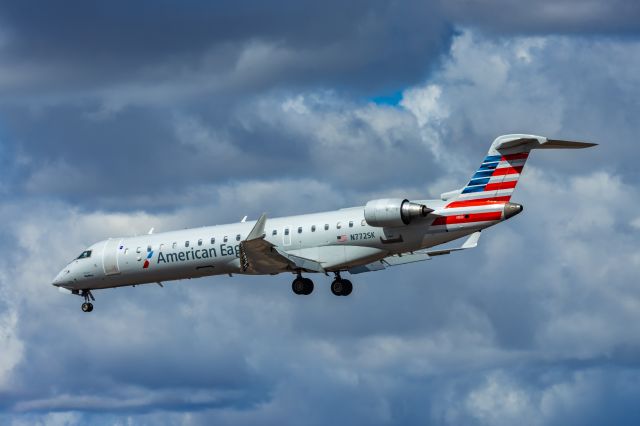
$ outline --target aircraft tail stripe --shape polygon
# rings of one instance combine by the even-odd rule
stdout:
[[[524,152],[522,153],[518,153],[505,155],[501,157],[501,160],[506,161],[516,160],[525,159],[525,160],[528,158],[529,154],[528,152]]]
[[[504,157],[500,155],[491,155],[493,156],[489,156],[485,157],[484,161],[482,162],[487,162],[498,161],[502,159]]]
[[[490,191],[504,189],[515,188],[517,183],[517,179],[512,181],[504,182],[490,183],[486,185],[485,190],[486,191]]]
[[[492,163],[484,163],[480,166],[479,171],[482,170],[492,170],[498,167],[499,162],[494,162]]]
[[[523,166],[518,166],[514,167],[507,167],[496,169],[494,171],[492,175],[493,176],[497,176],[513,174],[518,174],[522,172],[523,168]]]
[[[477,222],[486,221],[501,220],[502,216],[502,210],[497,212],[476,213],[468,214],[462,214],[458,215],[446,216],[436,218],[432,224],[434,226],[441,225],[445,225]]]
[[[501,161],[496,167],[496,169],[502,168],[509,167],[523,166],[526,162],[526,160],[521,159],[519,160]]]
[[[481,185],[477,186],[468,186],[463,189],[462,194],[472,193],[477,192],[481,192],[485,191],[485,185]]]
[[[473,179],[492,176],[493,172],[493,170],[483,170],[475,173],[472,178]]]
[[[473,179],[469,182],[467,186],[480,185],[484,185],[490,182],[490,177],[486,177],[488,178]]]
[[[492,149],[484,158],[480,166],[473,175],[466,186],[460,192],[456,200],[445,207],[461,206],[465,205],[464,203],[471,202],[467,205],[480,205],[490,201],[509,201],[512,193],[516,186],[529,155],[529,151],[506,154],[500,154]]]
[[[454,201],[448,204],[445,208],[465,207],[486,205],[491,204],[502,204],[510,200],[510,196],[499,196],[497,197],[491,197],[487,198],[466,200]]]

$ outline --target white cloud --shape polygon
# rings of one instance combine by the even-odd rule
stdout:
[[[24,343],[18,336],[18,313],[13,308],[0,314],[0,354],[3,354],[0,357],[0,391],[8,389],[11,383],[11,375],[15,367],[21,362],[24,348]]]
[[[442,94],[442,88],[436,85],[429,85],[422,87],[418,87],[409,89],[404,92],[400,104],[412,113],[416,118],[419,126],[424,126],[430,122],[436,122],[438,123],[447,118],[448,114],[438,102]]]
[[[469,413],[483,424],[492,425],[506,425],[521,424],[534,425],[543,423],[538,416],[527,391],[510,381],[509,376],[496,372],[489,375],[483,385],[470,392],[466,398],[465,405]]]

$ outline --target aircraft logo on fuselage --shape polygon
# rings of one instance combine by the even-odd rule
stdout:
[[[150,264],[150,260],[152,257],[154,252],[152,251],[154,250],[150,250],[148,253],[143,265],[143,269],[147,269],[148,268]]]

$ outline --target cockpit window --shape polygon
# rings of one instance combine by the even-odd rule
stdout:
[[[88,250],[81,253],[81,255],[76,259],[82,259],[91,257],[92,250]]]

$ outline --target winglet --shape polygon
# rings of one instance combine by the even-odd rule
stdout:
[[[263,238],[265,235],[264,231],[267,217],[266,213],[263,213],[260,217],[256,222],[253,228],[246,238],[247,241],[257,239]]]

